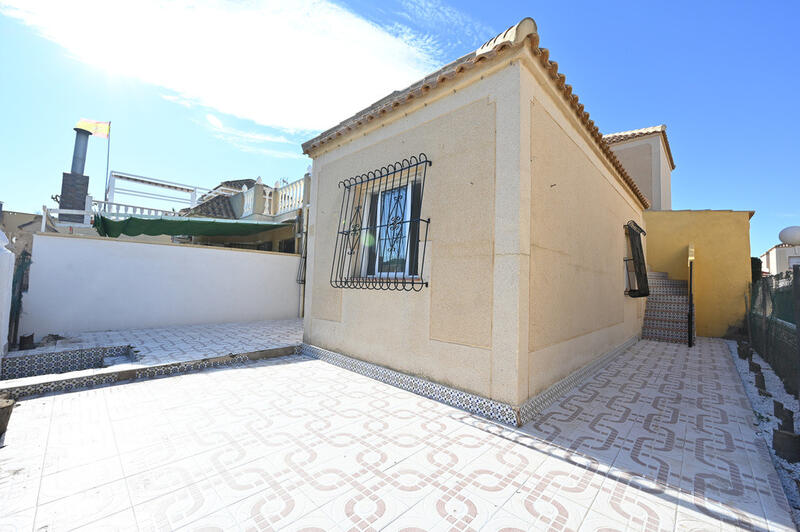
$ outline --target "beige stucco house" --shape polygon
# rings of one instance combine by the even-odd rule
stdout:
[[[642,192],[650,201],[652,210],[671,210],[671,172],[675,169],[675,165],[666,132],[666,125],[662,125],[604,135],[604,139],[629,173]]]
[[[403,90],[395,92],[304,144],[303,151],[313,158],[304,343],[448,386],[508,407],[522,423],[539,394],[612,351],[636,340],[642,329],[644,299],[630,296],[646,294],[646,278],[626,275],[625,258],[643,260],[639,228],[650,203],[609,146],[539,40],[534,20],[527,18],[476,50]]]

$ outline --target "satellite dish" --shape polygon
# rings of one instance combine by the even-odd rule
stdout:
[[[800,246],[800,226],[791,226],[782,230],[779,234],[779,238],[782,243],[787,244],[793,246]]]

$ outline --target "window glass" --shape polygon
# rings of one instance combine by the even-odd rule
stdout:
[[[407,187],[402,187],[381,193],[380,207],[380,227],[378,243],[378,272],[383,273],[404,273],[406,269],[406,263],[408,232],[408,218],[406,214],[407,210],[408,191]]]

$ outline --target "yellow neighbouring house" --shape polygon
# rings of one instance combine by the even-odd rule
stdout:
[[[691,245],[694,250],[694,270],[693,289],[696,312],[696,330],[698,336],[719,337],[743,325],[751,277],[749,227],[754,211],[700,210],[696,211],[647,211],[644,216],[647,233],[648,249],[647,262],[651,271],[667,272],[669,279],[687,281],[689,272],[687,261],[687,250]]]
[[[678,302],[682,299],[667,291],[686,293],[687,305],[689,275],[688,252],[691,246],[694,250],[692,286],[696,332],[700,336],[719,337],[743,325],[751,277],[749,227],[754,211],[708,210],[671,210],[671,172],[675,167],[665,125],[609,134],[603,137],[651,202],[651,207],[643,214],[646,231],[648,269],[653,273],[644,328],[644,336],[682,342],[688,339],[688,319],[686,310]],[[667,304],[661,305],[662,290]]]
[[[306,313],[303,350],[380,379],[509,423],[525,423],[552,396],[604,357],[638,340],[642,332],[648,281],[646,261],[653,255],[647,208],[669,208],[670,173],[674,165],[663,127],[617,142],[604,138],[545,49],[540,47],[536,24],[528,17],[478,48],[403,90],[395,92],[302,145],[313,161],[308,237]]]

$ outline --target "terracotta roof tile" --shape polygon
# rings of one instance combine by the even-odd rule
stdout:
[[[228,196],[218,195],[192,208],[181,210],[181,216],[201,216],[213,218],[231,219],[235,219],[236,217]]]
[[[566,83],[566,77],[558,71],[558,63],[549,60],[549,50],[539,47],[539,38],[535,22],[530,18],[526,18],[499,35],[488,41],[477,50],[458,59],[402,90],[394,92],[354,115],[303,144],[303,153],[308,154],[324,144],[346,135],[372,121],[394,111],[417,98],[423,97],[431,90],[449,81],[485,61],[493,61],[507,50],[529,45],[534,56],[548,73],[551,80],[561,92],[564,98],[622,179],[644,207],[648,208],[650,203],[616,157],[572,89],[571,85]]]
[[[256,179],[239,179],[237,180],[232,180],[224,181],[220,183],[217,188],[222,187],[234,188],[240,190],[244,184],[248,189],[252,188],[256,183]]]
[[[661,134],[665,143],[667,153],[670,163],[672,169],[675,170],[675,165],[666,133],[666,125],[662,124],[661,125],[620,132],[612,133],[603,135],[603,139],[610,145],[654,134]]]

